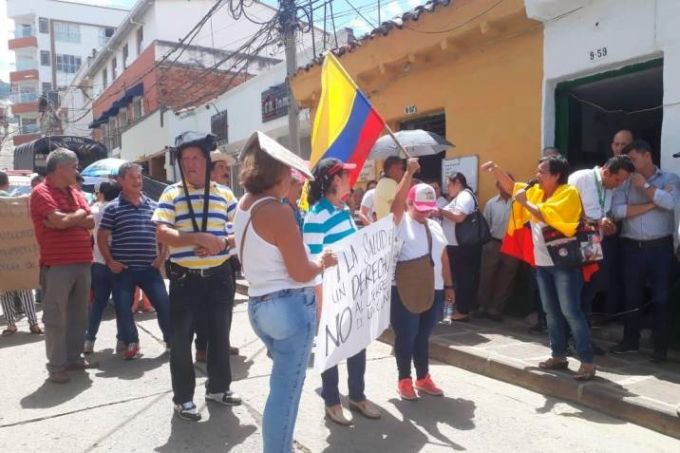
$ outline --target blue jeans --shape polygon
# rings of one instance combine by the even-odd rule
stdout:
[[[399,376],[399,380],[411,378],[411,361],[415,365],[417,379],[424,379],[429,373],[429,341],[430,335],[436,323],[437,314],[439,307],[443,301],[443,291],[436,291],[432,307],[421,314],[415,314],[409,311],[401,301],[396,287],[392,287],[390,321],[393,330],[395,334],[394,349]]]
[[[670,307],[670,290],[671,290],[674,259],[673,250],[673,240],[669,237],[667,241],[656,246],[642,248],[631,240],[622,239],[623,245],[625,293],[625,307],[628,313],[625,317],[624,332],[624,341],[627,345],[635,347],[639,346],[641,313],[635,310],[643,305],[643,293],[646,282],[650,283],[654,316],[652,335],[654,351],[663,354],[667,352],[669,341]]]
[[[349,400],[359,402],[366,400],[364,392],[365,386],[364,378],[366,367],[366,352],[365,349],[355,355],[347,359],[348,385]],[[321,395],[324,400],[325,406],[329,407],[341,404],[339,388],[339,371],[337,365],[328,369],[322,373],[322,388]]]
[[[119,339],[127,344],[140,342],[132,311],[135,286],[140,287],[148,297],[157,314],[158,323],[166,343],[170,343],[170,300],[163,279],[158,269],[151,266],[144,269],[125,269],[121,272],[113,275],[113,294],[119,331]]]
[[[536,267],[536,275],[544,311],[546,314],[549,339],[553,357],[562,358],[567,356],[567,325],[572,333],[577,351],[581,362],[591,364],[594,360],[590,331],[586,318],[581,307],[580,298],[583,285],[583,278],[580,268],[568,269],[563,269],[552,267]]]
[[[263,416],[263,453],[291,452],[294,429],[307,366],[316,329],[316,310],[315,297],[313,288],[284,290],[258,297],[251,297],[248,306],[249,318],[254,331],[264,343],[273,362],[270,380],[270,390]]]
[[[86,339],[94,342],[101,323],[102,316],[112,292],[113,282],[113,274],[106,265],[98,263],[93,263],[91,267],[91,287],[93,294],[93,299],[90,307],[88,319],[88,326],[86,334]],[[120,326],[118,316],[116,319],[118,331],[120,334]]]

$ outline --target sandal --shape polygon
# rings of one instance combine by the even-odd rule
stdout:
[[[596,375],[596,368],[594,364],[581,364],[579,369],[574,376],[574,379],[580,381],[587,381],[593,379]]]
[[[15,324],[14,326],[9,326],[4,330],[2,331],[1,335],[4,336],[9,336],[14,334],[17,332],[17,328]]]
[[[39,325],[37,323],[30,326],[30,332],[33,334],[43,334],[43,331]]]
[[[539,368],[546,370],[553,370],[568,369],[568,360],[565,358],[560,358],[552,357],[547,360],[539,363]]]

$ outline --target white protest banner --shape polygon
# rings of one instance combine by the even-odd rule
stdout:
[[[0,197],[0,291],[5,291],[37,288],[39,280],[39,252],[33,225],[29,214],[28,201],[28,196],[22,197]]]
[[[394,270],[394,260],[395,246],[393,219],[391,215],[372,224],[340,242],[333,244],[332,249],[338,257],[338,265],[324,273],[323,282],[323,303],[315,350],[315,370],[320,373],[333,366],[342,360],[355,355],[377,338],[389,326],[391,287]]]

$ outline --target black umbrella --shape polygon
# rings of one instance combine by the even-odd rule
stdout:
[[[374,145],[369,155],[369,159],[376,159],[381,160],[393,155],[399,155],[400,149],[394,139],[395,138],[408,153],[412,157],[435,155],[450,148],[455,146],[455,145],[439,135],[435,133],[419,129],[414,130],[404,130],[394,133],[394,138],[391,135],[384,135]]]

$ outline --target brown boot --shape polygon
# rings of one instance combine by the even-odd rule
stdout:
[[[64,384],[69,382],[70,378],[66,372],[67,371],[61,370],[57,370],[59,371],[50,371],[49,374],[48,380],[53,383],[58,384]]]

